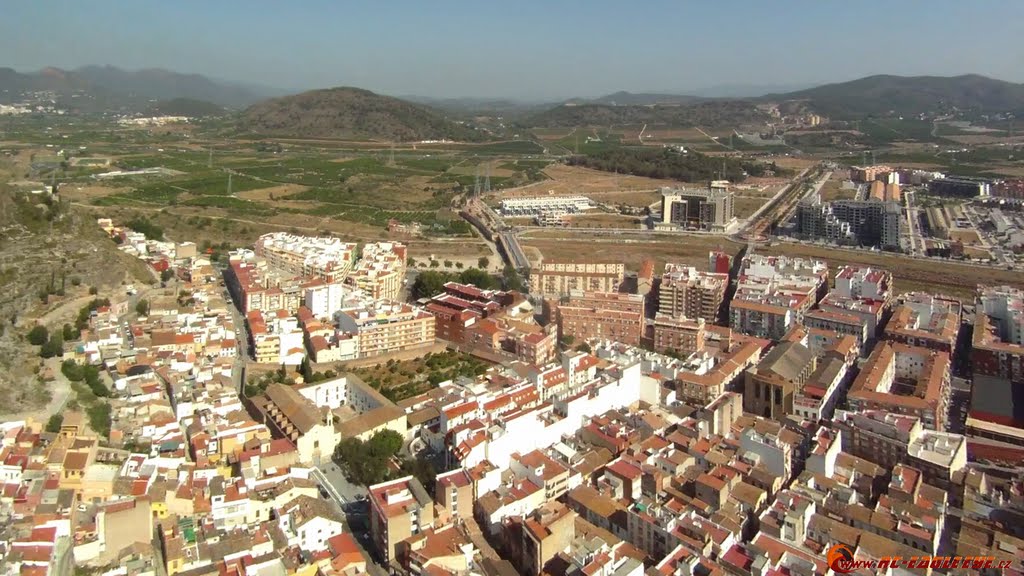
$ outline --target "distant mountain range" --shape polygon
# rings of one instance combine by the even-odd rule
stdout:
[[[841,83],[829,84],[793,92],[765,95],[759,100],[805,100],[810,108],[816,112],[834,118],[847,118],[874,115],[907,115],[948,110],[953,108],[983,112],[1024,112],[1024,84],[1018,84],[976,75],[966,75],[950,77],[922,76],[910,77],[886,75],[877,75]]]
[[[726,127],[759,122],[768,119],[761,105],[771,103],[789,103],[788,109],[812,111],[833,119],[854,119],[870,116],[908,116],[951,112],[955,110],[983,113],[1024,113],[1024,84],[1017,84],[975,75],[948,77],[907,77],[879,75],[841,83],[831,84],[790,92],[771,94],[750,98],[707,98],[690,95],[616,93],[593,99],[573,99],[521,120],[524,126],[556,127],[595,126],[644,123],[678,126]]]
[[[403,100],[352,87],[340,87],[314,91],[273,99],[255,105],[242,112],[239,125],[245,131],[260,134],[314,138],[367,139],[390,141],[407,141],[445,139],[470,141],[486,139],[484,133],[450,119],[438,111]]]
[[[401,140],[444,138],[476,140],[483,133],[455,120],[469,120],[475,116],[504,116],[518,127],[566,127],[648,123],[665,126],[725,127],[766,121],[765,103],[785,104],[788,111],[813,111],[834,119],[853,119],[869,116],[932,114],[961,110],[985,113],[1007,112],[1024,113],[1024,85],[973,75],[949,77],[880,75],[804,89],[740,98],[728,94],[755,94],[759,86],[726,86],[704,90],[700,94],[634,93],[622,91],[595,98],[577,98],[555,103],[529,103],[497,98],[431,98],[412,96],[399,99],[354,88],[336,88],[286,96],[284,91],[217,81],[203,76],[156,69],[130,71],[108,66],[88,66],[72,70],[49,68],[27,74],[0,67],[0,104],[19,100],[24,92],[53,91],[62,106],[84,112],[124,111],[204,116],[245,109],[239,124],[244,130],[263,133]]]
[[[213,80],[198,74],[183,74],[161,69],[147,69],[131,71],[109,66],[87,66],[70,71],[56,68],[46,68],[37,72],[21,73],[9,68],[0,68],[0,102],[10,102],[19,100],[23,92],[52,91],[61,99],[62,104],[87,111],[122,109],[144,110],[155,100],[171,100],[179,98],[207,102],[221,107],[240,108],[283,93],[274,89],[239,85]]]

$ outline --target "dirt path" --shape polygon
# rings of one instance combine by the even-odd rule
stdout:
[[[69,318],[93,299],[99,297],[87,294],[62,303],[52,310],[48,311],[34,321],[48,326],[59,324],[65,317]]]
[[[30,419],[45,423],[50,415],[62,411],[70,397],[72,391],[68,379],[60,372],[60,366],[63,359],[54,357],[44,361],[45,366],[53,372],[55,378],[50,384],[52,397],[46,406],[32,410],[27,410],[0,416],[0,420],[7,421],[16,421]]]

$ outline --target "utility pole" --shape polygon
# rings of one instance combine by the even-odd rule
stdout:
[[[207,167],[212,169],[213,165],[213,151],[211,147],[209,150],[208,161]]]
[[[229,171],[228,174],[227,190],[227,194],[228,196],[232,196],[232,172]]]

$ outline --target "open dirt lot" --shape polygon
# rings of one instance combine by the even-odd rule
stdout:
[[[596,212],[571,216],[569,219],[572,227],[611,228],[637,228],[642,223],[642,219],[634,216]]]
[[[754,214],[760,208],[769,201],[769,198],[759,197],[751,197],[744,195],[737,195],[734,199],[734,213],[737,218],[746,218]]]
[[[656,271],[662,271],[666,262],[680,263],[707,269],[708,255],[711,250],[722,250],[734,255],[741,246],[723,237],[711,236],[656,236],[650,239],[641,239],[633,236],[617,237],[574,237],[564,233],[557,237],[552,235],[536,238],[523,238],[522,243],[533,263],[537,263],[541,258],[565,259],[578,258],[583,254],[592,259],[606,259],[623,262],[629,270],[637,270],[644,259],[651,258],[656,262]]]
[[[608,203],[622,203],[638,206],[650,205],[660,199],[659,188],[679,184],[672,181],[616,174],[595,170],[558,164],[553,164],[542,170],[549,180],[506,191],[500,192],[500,198],[551,195],[585,195],[596,201]]]

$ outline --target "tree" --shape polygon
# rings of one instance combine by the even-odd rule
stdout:
[[[138,301],[135,307],[136,311],[139,316],[148,316],[149,312],[149,305],[148,300],[142,299]]]
[[[309,383],[313,381],[313,376],[314,376],[308,357],[304,357],[300,364],[299,371],[303,378],[305,382]]]
[[[85,382],[89,387],[93,394],[98,397],[110,397],[110,392],[102,382],[100,378],[99,369],[95,366],[87,365],[82,368],[83,378]]]
[[[485,256],[478,258],[478,267],[485,270],[489,267],[490,263],[489,259]]]
[[[434,486],[436,479],[437,472],[430,461],[422,458],[409,458],[403,460],[401,467],[403,475],[411,475],[418,479],[428,493],[434,493]]]
[[[111,408],[109,404],[103,401],[92,403],[86,410],[87,415],[89,419],[90,427],[98,434],[104,437],[108,437],[110,433],[111,417]]]
[[[592,352],[590,345],[586,342],[583,342],[575,347],[575,350],[581,352],[588,353],[588,354]]]
[[[430,270],[419,273],[413,285],[412,292],[416,298],[426,298],[434,296],[443,291],[444,284],[451,280],[451,276],[447,274],[435,271]]]
[[[461,272],[458,277],[460,282],[466,284],[472,284],[481,289],[490,289],[495,288],[497,284],[495,280],[491,275],[484,271],[476,268],[471,268]]]
[[[398,433],[388,430],[376,433],[369,441],[364,442],[356,438],[346,438],[337,445],[333,457],[348,479],[356,483],[367,485],[377,484],[387,479],[389,475],[388,463],[397,453],[401,448],[403,441],[402,437]]]
[[[59,413],[55,413],[49,418],[45,427],[46,432],[55,433],[59,433],[63,422],[63,415]]]
[[[506,265],[503,270],[502,281],[505,290],[524,292],[526,291],[526,287],[522,277],[516,269],[510,265]]]
[[[371,454],[384,457],[389,458],[397,454],[401,448],[404,440],[400,434],[392,430],[383,430],[374,434],[367,443],[367,448]]]
[[[44,358],[49,358],[63,356],[63,338],[61,333],[54,333],[50,338],[40,349],[40,356]]]
[[[88,292],[91,295],[97,295],[98,293],[98,288],[95,286],[90,286]]]
[[[71,324],[65,323],[62,329],[62,334],[64,341],[71,341],[76,340],[80,336],[80,332],[75,329]]]
[[[575,340],[574,336],[570,335],[563,335],[560,340],[562,345],[566,347],[571,347]]]
[[[49,333],[45,326],[41,325],[35,325],[29,332],[27,337],[30,343],[37,346],[40,346],[44,344],[48,341]]]
[[[175,275],[174,271],[170,269],[162,270],[160,278],[162,282],[166,282],[172,279]]]
[[[63,362],[61,366],[61,372],[69,381],[76,382],[81,382],[84,378],[84,372],[81,366],[74,361],[69,359]]]

